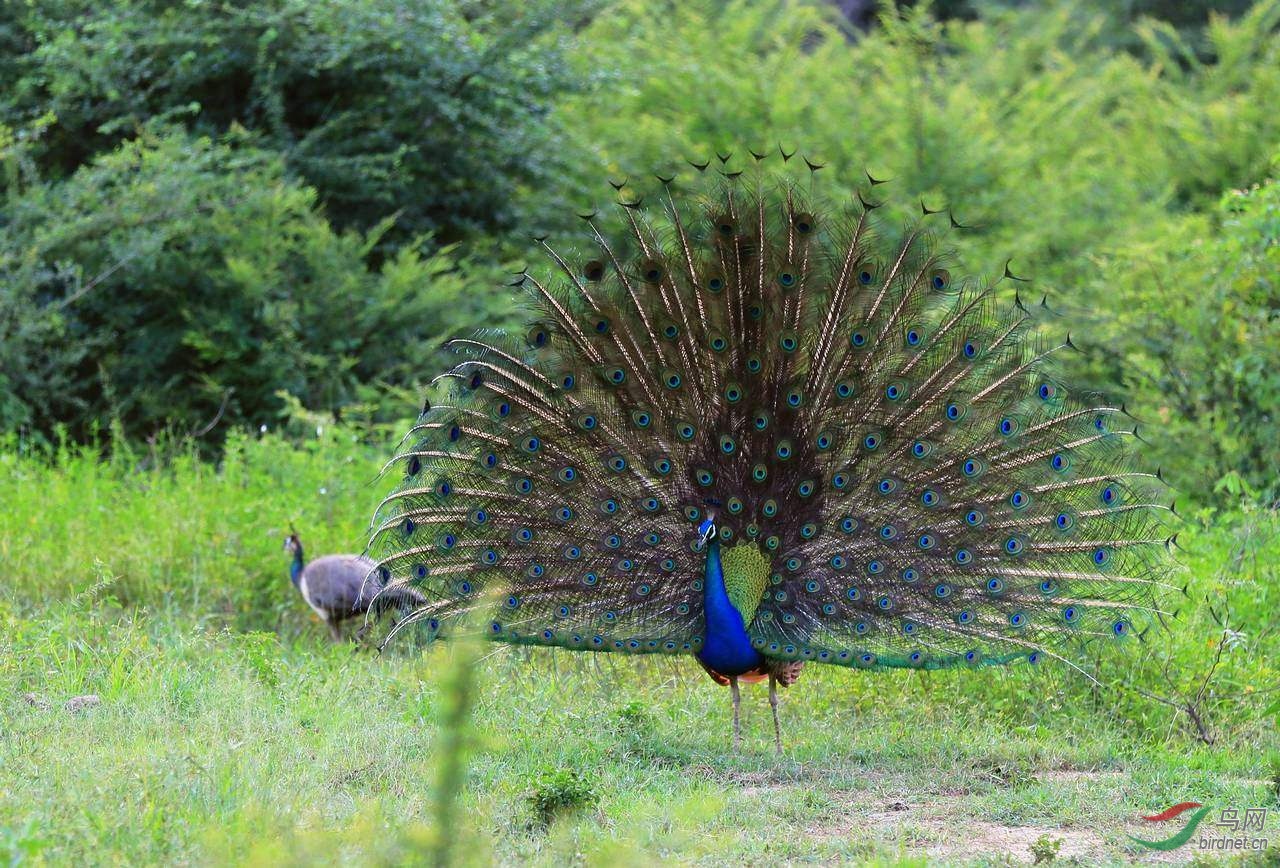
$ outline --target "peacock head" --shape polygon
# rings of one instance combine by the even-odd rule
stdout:
[[[717,535],[717,531],[714,514],[710,514],[698,525],[698,540],[699,548],[704,548],[711,540],[715,539]]]

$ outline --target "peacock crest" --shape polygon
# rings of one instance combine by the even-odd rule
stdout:
[[[1040,310],[1019,300],[1004,276],[989,283],[959,277],[938,237],[959,225],[942,211],[902,230],[879,217],[869,189],[845,204],[823,199],[814,164],[784,156],[736,171],[729,160],[695,164],[691,177],[660,176],[649,199],[622,198],[615,222],[585,214],[586,251],[569,256],[546,244],[549,275],[521,274],[529,311],[524,333],[458,339],[451,400],[425,409],[388,468],[404,478],[377,510],[370,550],[386,584],[409,583],[427,600],[410,618],[431,636],[447,636],[465,623],[495,640],[594,651],[698,655],[714,674],[737,676],[707,661],[724,638],[710,612],[726,594],[762,672],[807,660],[864,669],[945,667],[1072,659],[1083,643],[1124,638],[1156,617],[1169,573],[1158,476],[1130,462],[1135,430],[1121,407],[1074,393],[1055,375],[1052,357],[1072,344],[1039,328]]]

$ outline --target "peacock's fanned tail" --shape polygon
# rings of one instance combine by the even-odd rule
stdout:
[[[771,560],[771,575],[747,630],[765,656],[870,668],[947,666],[1073,657],[1083,642],[1123,638],[1157,616],[1168,573],[1157,475],[1133,468],[1127,453],[1135,432],[1120,406],[1075,395],[1052,374],[1051,356],[1072,344],[1037,330],[1036,313],[1014,297],[999,305],[994,284],[954,276],[927,223],[890,233],[861,195],[844,208],[830,207],[814,194],[812,180],[777,172],[698,171],[688,191],[665,178],[653,201],[622,200],[617,227],[585,217],[588,250],[572,257],[546,246],[553,268],[519,280],[530,296],[528,331],[455,340],[452,400],[424,411],[388,468],[404,479],[378,509],[370,548],[386,580],[412,584],[428,601],[410,618],[431,636],[447,635],[463,622],[497,640],[595,651],[689,653],[701,648],[703,560],[694,529],[713,512],[724,547],[753,543]]]

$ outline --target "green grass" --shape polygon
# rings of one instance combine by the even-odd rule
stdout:
[[[404,862],[426,859],[447,839],[460,861],[606,864],[879,861],[1027,861],[1039,837],[1062,840],[1058,862],[1137,858],[1125,833],[1143,834],[1136,817],[1188,798],[1220,806],[1274,806],[1276,640],[1269,630],[1280,559],[1274,515],[1198,512],[1183,533],[1189,597],[1176,627],[1101,662],[1100,677],[1165,695],[1199,684],[1221,634],[1208,611],[1229,609],[1240,636],[1225,653],[1201,704],[1216,743],[1200,744],[1181,712],[1116,686],[1098,692],[1059,668],[869,675],[813,665],[783,698],[786,756],[776,759],[763,689],[744,691],[744,752],[731,755],[729,698],[688,661],[626,659],[484,647],[480,665],[459,671],[467,649],[399,645],[382,656],[331,645],[288,583],[279,537],[292,519],[318,552],[357,547],[378,488],[369,484],[384,451],[338,430],[297,447],[272,437],[237,439],[218,469],[187,455],[94,457],[74,450],[51,456],[0,455],[0,556],[6,571],[0,610],[0,859],[25,864]],[[461,746],[466,768],[449,829],[436,827],[441,745]],[[466,687],[472,712],[464,725],[441,730]],[[96,692],[102,704],[75,714],[62,708],[68,697]],[[1173,687],[1159,674],[1168,659]]]

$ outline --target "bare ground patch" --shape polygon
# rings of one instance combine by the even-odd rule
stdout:
[[[976,819],[964,814],[954,798],[915,804],[899,801],[888,802],[882,809],[852,817],[846,816],[833,823],[810,826],[806,832],[816,838],[866,837],[870,833],[889,845],[899,844],[911,855],[923,855],[947,864],[991,861],[1030,864],[1034,863],[1033,846],[1043,838],[1060,842],[1056,857],[1059,863],[1070,860],[1083,864],[1126,862],[1148,864],[1157,863],[1176,864],[1188,861],[1178,854],[1156,853],[1130,854],[1098,831],[1072,826],[1007,825]],[[1068,780],[1082,780],[1081,776],[1096,773],[1075,773]]]

